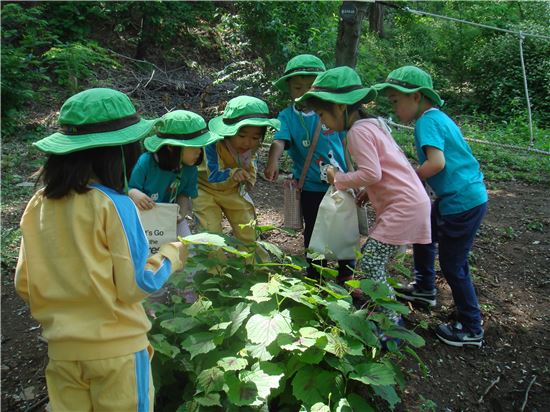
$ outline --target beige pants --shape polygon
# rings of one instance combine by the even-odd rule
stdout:
[[[46,369],[46,379],[51,408],[52,412],[131,412],[153,412],[154,400],[154,390],[150,365],[153,349],[150,347],[139,352],[119,357],[98,360],[80,361],[72,361],[50,360]]]
[[[255,219],[255,210],[253,205],[242,197],[237,191],[212,193],[199,188],[197,198],[193,199],[193,212],[197,216],[199,223],[203,230],[216,233],[222,233],[222,213],[226,216],[233,230],[233,235],[238,239],[246,243],[251,243],[256,240],[255,229],[253,225],[241,228],[239,225],[246,224]]]

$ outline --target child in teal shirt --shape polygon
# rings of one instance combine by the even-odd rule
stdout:
[[[437,197],[432,207],[432,243],[428,245],[413,244],[415,275],[415,281],[404,287],[396,289],[404,299],[436,306],[435,274],[434,265],[437,242],[441,271],[451,288],[459,320],[452,323],[439,325],[436,329],[436,335],[441,341],[452,346],[482,346],[484,333],[481,323],[481,315],[477,298],[469,270],[468,255],[487,209],[488,196],[478,162],[473,155],[459,128],[452,119],[438,108],[443,105],[443,101],[433,88],[432,80],[429,74],[414,66],[405,66],[391,72],[384,83],[373,86],[378,90],[385,90],[399,120],[406,123],[416,120],[414,134],[415,144],[420,166],[417,170],[418,176],[430,185]]]

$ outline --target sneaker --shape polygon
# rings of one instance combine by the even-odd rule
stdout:
[[[416,282],[412,282],[405,286],[396,287],[395,292],[397,293],[397,297],[409,301],[422,303],[432,307],[436,306],[436,289],[429,290],[421,289],[417,287]]]
[[[448,323],[440,324],[436,329],[435,334],[441,341],[448,345],[458,347],[471,346],[482,347],[484,335],[483,329],[477,334],[467,331],[460,322],[455,322],[453,323]]]

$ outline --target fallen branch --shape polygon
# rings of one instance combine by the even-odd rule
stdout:
[[[45,396],[34,403],[32,404],[23,411],[26,412],[31,412],[35,410],[39,407],[45,403],[47,403],[49,399],[49,398],[47,395]]]
[[[528,399],[529,392],[536,379],[536,375],[534,375],[526,390],[524,400],[520,410],[520,412],[523,412],[526,406]]]
[[[501,378],[500,374],[495,380],[493,380],[482,395],[477,402],[479,404],[481,404],[483,402],[484,398],[495,385],[498,384]]]

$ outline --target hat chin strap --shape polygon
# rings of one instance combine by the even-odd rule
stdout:
[[[123,146],[120,146],[121,150],[122,160],[122,169],[124,180],[124,193],[127,194],[128,194],[129,187],[128,189],[128,183],[126,171],[126,164]]]

